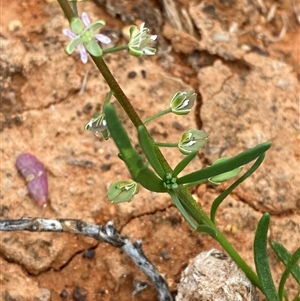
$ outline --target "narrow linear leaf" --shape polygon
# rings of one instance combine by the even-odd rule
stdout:
[[[267,235],[270,219],[270,215],[267,213],[265,213],[260,220],[257,227],[254,242],[254,257],[256,269],[259,279],[261,283],[262,290],[265,295],[269,301],[281,301],[276,291],[274,283],[272,277],[268,261],[267,244]]]
[[[292,255],[291,254],[283,245],[277,242],[273,241],[271,244],[272,248],[276,255],[286,267]],[[298,285],[300,285],[300,269],[299,265],[296,265],[292,268],[291,273],[296,281],[297,281]]]
[[[286,267],[285,271],[283,273],[280,281],[278,290],[279,298],[282,299],[283,294],[284,290],[284,286],[289,274],[290,274],[292,270],[296,265],[297,267],[297,263],[300,257],[300,247],[299,247],[290,258],[290,259],[287,264]]]
[[[246,179],[260,166],[264,159],[265,155],[266,154],[264,154],[260,156],[246,173],[237,180],[227,189],[215,199],[211,207],[211,211],[210,216],[211,216],[211,220],[215,223],[215,218],[217,210],[219,206],[226,197],[241,183]]]
[[[215,239],[217,238],[217,231],[213,228],[211,226],[205,225],[199,225],[196,230],[198,232],[202,233],[206,233]]]
[[[120,151],[122,160],[124,161],[127,167],[130,172],[133,179],[147,189],[152,191],[159,192],[166,192],[166,189],[163,184],[163,181],[157,177],[155,173],[146,166],[143,161],[142,158],[131,145],[130,139],[121,122],[113,106],[109,104],[107,104],[104,109],[108,129],[112,138]]]
[[[267,151],[271,146],[271,142],[265,142],[251,149],[249,149],[241,153],[234,157],[227,160],[202,169],[184,176],[178,179],[177,182],[179,184],[184,184],[192,182],[195,182],[215,176],[232,170],[248,163],[257,158]]]
[[[141,147],[148,161],[153,168],[159,176],[163,179],[165,176],[165,172],[161,165],[160,161],[158,159],[155,149],[157,146],[153,144],[150,138],[146,128],[143,124],[138,127],[138,139]]]
[[[195,152],[191,152],[189,155],[185,156],[183,160],[179,162],[175,168],[174,169],[173,174],[172,172],[173,177],[177,177],[180,172],[195,158],[198,152],[199,151],[193,151]]]
[[[169,193],[177,208],[181,213],[186,220],[193,229],[197,229],[197,226],[194,221],[191,217],[187,212],[181,203],[180,199],[179,198],[175,192],[171,190]]]

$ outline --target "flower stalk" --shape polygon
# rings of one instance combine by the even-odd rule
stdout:
[[[193,198],[190,192],[184,187],[186,176],[183,176],[177,187],[171,185],[172,193],[177,195],[180,203],[187,214],[194,220],[198,227],[203,229],[206,227],[208,233],[212,235],[224,248],[226,251],[246,274],[251,281],[261,290],[260,282],[257,276],[247,264],[242,259],[236,251],[218,229],[214,223],[202,209],[199,205]],[[137,129],[144,124],[111,73],[101,55],[109,52],[109,50],[103,51],[100,56],[99,54],[88,49],[92,59],[108,84],[111,90],[131,121]],[[130,40],[128,46],[131,55],[140,56],[144,54],[151,55],[155,53],[154,49],[148,45],[157,38],[148,34],[148,29],[145,28],[143,23],[139,31],[134,27],[130,29]],[[171,101],[170,108],[163,113],[167,114],[170,110],[174,113],[180,115],[184,115],[190,112],[196,97],[195,91],[188,91],[176,93]],[[155,154],[165,174],[172,174],[172,169],[162,154],[158,147]],[[68,0],[58,0],[71,25],[72,20],[75,16],[67,1]],[[193,151],[192,147],[196,142],[195,136],[186,137],[193,140],[187,142],[187,146]],[[160,116],[156,116],[146,119],[146,123]],[[85,46],[86,41],[81,37],[80,42]],[[149,134],[150,143],[154,143],[153,138]],[[204,142],[205,138],[201,137],[199,141]],[[118,189],[123,189],[125,187],[117,186]],[[194,173],[197,179],[199,177],[197,173]]]

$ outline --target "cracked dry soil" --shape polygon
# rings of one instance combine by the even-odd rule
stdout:
[[[118,44],[124,41],[120,30],[130,23],[143,21],[158,34],[158,56],[136,60],[123,53],[106,56],[109,67],[141,116],[145,118],[165,108],[173,94],[178,90],[192,89],[201,94],[192,114],[184,117],[170,116],[148,126],[157,141],[177,141],[183,130],[193,127],[201,128],[209,134],[209,142],[189,167],[187,172],[207,166],[220,156],[230,156],[266,140],[272,140],[273,145],[260,169],[229,196],[221,207],[216,222],[243,257],[254,268],[252,246],[255,228],[262,213],[267,211],[271,213],[270,241],[276,240],[282,243],[293,253],[300,244],[299,197],[299,79],[300,75],[299,26],[293,0],[278,2],[274,14],[270,17],[275,1],[179,1],[162,1],[159,6],[156,1],[100,1],[79,4],[80,11],[87,11],[92,19],[103,18],[107,21],[106,31]],[[184,221],[167,196],[146,192],[143,188],[131,203],[112,205],[106,199],[107,186],[114,181],[130,177],[118,156],[113,142],[100,140],[82,129],[94,112],[99,112],[108,88],[91,62],[83,66],[77,55],[67,56],[63,50],[68,41],[60,32],[68,25],[56,1],[24,1],[1,1],[1,175],[2,183],[0,207],[0,219],[16,219],[25,216],[36,216],[81,219],[90,223],[103,224],[112,219],[118,230],[132,239],[143,239],[143,248],[146,255],[165,276],[174,295],[182,272],[192,258],[202,251],[220,247],[209,237],[193,232]],[[131,296],[138,281],[147,281],[138,269],[119,250],[91,239],[74,235],[49,233],[1,232],[0,237],[0,300],[28,300],[157,300],[156,293],[151,285],[136,296]],[[28,194],[25,183],[15,168],[15,160],[21,152],[30,152],[40,159],[47,168],[49,185],[49,200],[46,209],[38,208]],[[224,183],[218,187],[200,186],[192,190],[200,205],[208,212],[213,199],[231,183]],[[270,250],[270,263],[277,286],[283,268]],[[173,167],[182,158],[179,152],[163,151]],[[126,119],[122,110],[117,108],[133,140],[137,144],[135,129]],[[293,294],[297,289],[296,283],[290,278],[286,288]],[[285,25],[286,33],[280,38]],[[85,90],[81,89],[85,77]],[[175,3],[175,13],[170,4]]]

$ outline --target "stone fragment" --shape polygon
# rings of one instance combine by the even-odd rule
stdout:
[[[182,274],[178,289],[178,293],[176,297],[176,301],[189,301],[193,300],[210,301],[232,300],[249,301],[256,301],[256,292],[254,287],[250,281],[232,260],[229,256],[215,249],[201,253],[194,258]]]

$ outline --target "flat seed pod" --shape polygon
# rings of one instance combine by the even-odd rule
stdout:
[[[45,205],[48,197],[48,182],[47,177],[46,170],[43,164],[34,156],[28,153],[24,153],[19,155],[16,161],[16,166],[21,175],[26,179],[27,185],[28,190],[30,194],[36,202],[41,207]]]

